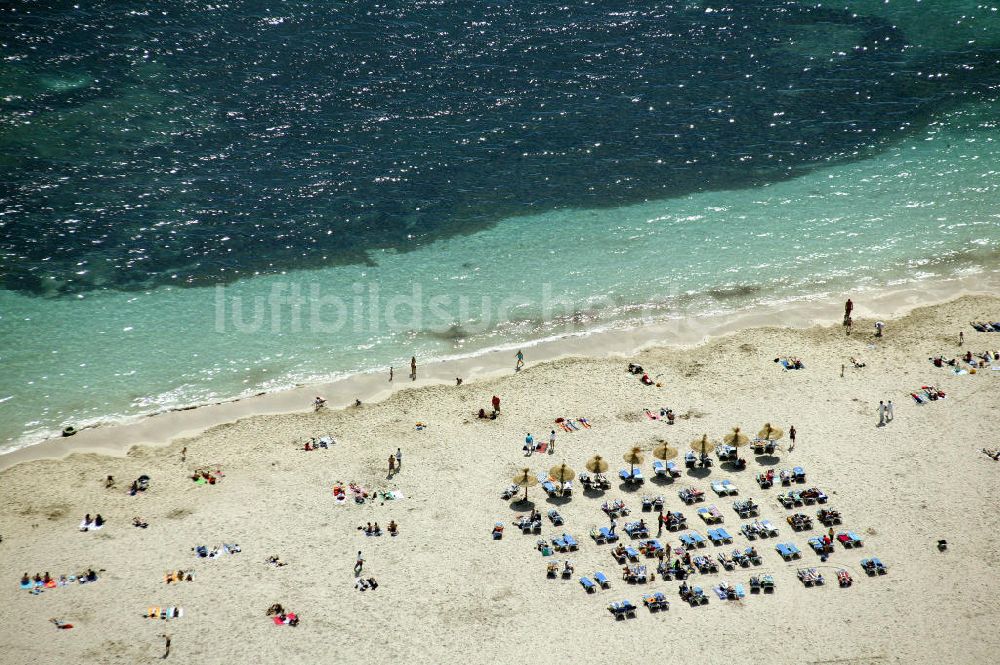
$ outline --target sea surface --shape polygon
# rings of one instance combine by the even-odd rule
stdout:
[[[425,362],[558,336],[1000,270],[1000,2],[989,0],[860,0],[836,4],[744,0],[729,3],[396,1],[378,2],[62,2],[8,2],[0,11],[0,452],[40,440],[70,424],[79,427],[395,366],[404,375],[412,354]]]

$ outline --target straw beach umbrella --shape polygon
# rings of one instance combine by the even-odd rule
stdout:
[[[675,458],[678,454],[678,450],[668,445],[666,441],[662,441],[653,449],[652,453],[655,458],[666,461]]]
[[[585,466],[591,473],[603,473],[608,470],[609,466],[607,461],[599,455],[595,455],[589,460],[587,462]]]
[[[532,474],[529,468],[524,468],[513,478],[512,482],[516,485],[525,487],[525,495],[524,500],[527,501],[527,493],[528,487],[538,484],[538,478]]]
[[[691,446],[692,450],[701,454],[705,455],[715,449],[715,444],[708,440],[707,434],[703,434],[702,438],[692,441]]]
[[[623,456],[624,461],[631,465],[630,471],[630,475],[634,474],[634,468],[635,464],[641,464],[644,460],[644,456],[640,447],[636,446]]]
[[[732,432],[724,436],[724,443],[737,448],[749,444],[749,439],[745,434],[741,433],[741,430],[738,426],[733,428]]]
[[[783,437],[783,431],[779,428],[773,427],[769,422],[764,424],[764,428],[760,431],[758,435],[761,439],[774,441]]]
[[[549,472],[551,477],[558,480],[561,484],[567,481],[574,479],[576,475],[575,471],[569,467],[564,462],[562,464],[552,467]]]

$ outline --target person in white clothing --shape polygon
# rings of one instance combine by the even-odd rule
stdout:
[[[555,430],[550,431],[549,444],[549,450],[550,454],[554,452],[554,448],[556,439],[556,434]]]
[[[887,421],[892,421],[894,418],[893,405],[893,401],[889,400],[886,406]]]
[[[886,411],[886,407],[883,401],[880,400],[878,407],[879,419],[878,426],[880,427],[885,425]]]

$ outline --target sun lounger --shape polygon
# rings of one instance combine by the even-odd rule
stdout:
[[[542,489],[550,496],[556,495],[558,493],[558,489],[554,483],[547,480],[541,483]]]
[[[773,486],[773,473],[771,476],[767,473],[758,473],[755,479],[761,489],[765,489],[769,488]]]
[[[630,546],[625,548],[625,554],[628,559],[632,561],[639,561],[640,553],[635,549]]]
[[[680,469],[677,467],[676,463],[672,461],[668,461],[666,464],[667,472],[671,478],[676,478],[680,477],[681,473]]]
[[[732,536],[723,528],[710,529],[708,533],[713,544],[718,545],[729,543],[732,543]]]
[[[690,587],[686,594],[682,592],[681,597],[682,599],[687,601],[690,605],[695,606],[706,604],[708,603],[708,599],[703,590],[699,587]]]
[[[826,545],[821,537],[811,537],[808,541],[809,546],[813,549],[815,553],[821,556],[826,553]]]
[[[597,589],[597,585],[587,577],[581,577],[579,580],[581,584],[587,593],[594,593]]]
[[[628,535],[634,539],[645,538],[649,535],[648,527],[641,522],[637,521],[628,523],[625,526],[625,530]]]
[[[667,468],[664,462],[660,460],[654,460],[653,465],[654,475],[660,477],[666,477],[668,474]]]
[[[685,455],[685,464],[686,468],[694,468],[696,464],[698,459],[696,455],[692,451],[688,451]]]
[[[697,510],[698,515],[702,518],[705,523],[710,524],[714,524],[722,521],[722,516],[714,506],[709,507],[702,507]]]
[[[680,511],[671,511],[664,514],[665,525],[668,530],[672,532],[686,528],[686,517]]]
[[[759,511],[759,506],[751,499],[740,500],[733,503],[733,510],[742,518],[746,518],[758,515]]]
[[[601,527],[599,531],[604,538],[605,542],[616,542],[618,539],[618,534],[612,533],[608,527]]]
[[[590,536],[594,539],[597,544],[603,544],[607,543],[607,539],[605,535],[602,530],[595,527],[590,528]]]
[[[610,588],[610,581],[603,572],[598,571],[594,573],[593,577],[596,582],[601,588],[606,589]]]
[[[692,488],[686,488],[679,491],[678,494],[679,498],[687,504],[690,505],[696,502],[704,501],[704,494],[702,491]]]
[[[643,595],[643,602],[650,611],[650,612],[654,612],[662,610],[669,609],[669,603],[663,593],[657,591],[656,593]]]
[[[681,534],[679,537],[685,548],[690,549],[705,546],[705,539],[696,531],[691,531],[685,534]]]
[[[561,552],[568,551],[568,545],[562,537],[551,540],[552,544],[556,551]]]
[[[644,583],[648,581],[647,569],[645,565],[630,565],[626,567],[624,574],[625,581],[632,583]]]
[[[824,581],[823,575],[815,568],[809,568],[805,569],[798,569],[797,574],[798,578],[802,581],[805,586],[810,587],[816,585],[822,585]]]
[[[501,494],[502,500],[509,500],[514,497],[518,495],[520,490],[520,486],[512,484],[505,489]]]
[[[800,483],[804,483],[806,479],[806,474],[804,470],[801,466],[795,466],[792,471],[794,481]]]
[[[844,587],[852,586],[853,580],[850,574],[847,570],[838,570],[837,574],[839,586]]]
[[[836,537],[839,542],[846,548],[849,549],[863,546],[863,540],[860,535],[859,535],[854,532],[840,532]]]
[[[564,542],[566,543],[567,547],[570,551],[574,551],[578,550],[578,544],[572,536],[568,534],[564,533],[562,536]]]
[[[721,481],[712,481],[711,484],[711,488],[716,494],[720,496],[724,496],[728,495],[728,490]]]
[[[628,617],[634,618],[636,615],[636,608],[627,599],[619,602],[614,602],[609,605],[609,609],[615,617],[617,619],[624,619]]]
[[[555,508],[548,511],[548,518],[552,521],[553,525],[558,526],[562,525],[564,522],[562,517]]]
[[[887,574],[887,568],[876,556],[868,559],[863,559],[861,562],[862,567],[869,576],[882,575]]]
[[[800,558],[800,552],[794,544],[790,543],[779,543],[775,546],[777,551],[786,562],[794,559]]]

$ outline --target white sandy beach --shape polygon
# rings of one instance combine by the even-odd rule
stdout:
[[[379,403],[341,410],[250,417],[160,446],[133,447],[125,457],[86,452],[59,459],[26,460],[0,473],[4,510],[0,518],[0,555],[8,581],[0,587],[0,663],[141,663],[162,660],[165,633],[171,636],[170,662],[488,662],[545,658],[598,663],[653,657],[667,662],[880,663],[992,662],[1000,652],[997,500],[993,488],[998,465],[979,450],[994,445],[1000,371],[958,375],[928,363],[928,356],[1000,350],[1000,333],[976,333],[967,321],[1000,318],[1000,299],[974,295],[889,319],[884,340],[871,337],[873,316],[886,314],[861,302],[853,336],[838,326],[740,329],[692,348],[652,348],[628,358],[566,358],[530,365],[520,373],[453,385],[428,385],[394,392]],[[624,583],[609,550],[588,537],[591,525],[607,525],[601,502],[621,497],[639,519],[642,494],[665,496],[667,509],[684,512],[692,529],[708,530],[676,494],[684,486],[703,488],[722,512],[735,545],[704,550],[710,555],[748,545],[729,499],[711,495],[709,482],[728,478],[762,506],[761,515],[779,526],[780,538],[756,542],[763,566],[692,577],[711,597],[707,606],[692,608],[678,598],[678,582]],[[545,579],[545,559],[510,522],[532,506],[498,497],[519,467],[541,472],[563,461],[579,472],[595,452],[609,459],[614,474],[632,444],[647,451],[643,472],[652,478],[649,451],[660,437],[683,450],[702,432],[717,441],[735,424],[755,433],[767,420],[800,433],[794,452],[784,439],[777,460],[749,458],[747,470],[688,471],[671,483],[649,480],[637,491],[616,481],[605,494],[547,499],[539,486],[528,489],[532,505],[544,512],[556,506],[567,522],[558,530],[545,521],[542,538],[571,533],[579,543],[572,580]],[[822,565],[805,541],[825,529],[793,533],[776,498],[783,488],[759,489],[755,473],[800,465],[845,519],[842,528],[864,536],[864,548],[836,552]],[[555,454],[524,457],[520,447],[527,431],[542,440],[558,417],[587,417],[594,428],[559,435]],[[98,569],[99,581],[31,594],[17,588],[21,573],[69,574]],[[761,572],[774,575],[777,592],[721,602],[709,589],[723,579],[742,584]],[[401,490],[405,500],[336,505],[332,486],[353,481],[370,488]],[[359,548],[379,588],[357,592],[352,568]],[[238,542],[243,552],[214,559],[198,559],[190,548]],[[301,617],[298,627],[275,626],[264,612],[276,601]],[[611,589],[587,595],[576,580],[599,569],[609,574]],[[616,622],[605,606],[626,597],[639,607],[636,618]],[[189,476],[195,468],[221,468],[226,476],[215,486],[193,484]],[[400,536],[364,537],[359,524],[399,522]],[[642,594],[656,591],[667,594],[670,610],[652,615],[641,604]],[[167,621],[141,617],[149,606],[183,606],[185,616]],[[641,409],[668,406],[681,416],[673,427],[644,417]],[[806,565],[826,574],[825,586],[805,589],[794,572]],[[480,422],[473,416],[495,393],[503,399],[500,419]],[[624,369],[630,359],[643,365],[663,387],[645,387]],[[858,562],[874,554],[889,566],[888,575],[868,578]],[[919,406],[908,395],[935,384],[948,398]],[[774,550],[774,542],[792,542],[803,552],[800,562],[785,563]],[[100,532],[78,532],[85,513],[101,513],[109,522]],[[306,438],[328,434],[338,441],[329,450],[301,451]],[[876,428],[878,400],[894,400],[895,420]],[[399,446],[404,454],[402,472],[388,480],[386,458]],[[150,490],[132,498],[124,490],[141,473],[151,476]],[[784,372],[773,358],[801,356],[806,369]],[[193,581],[166,585],[165,572],[193,569]],[[855,578],[851,588],[837,588],[835,571],[844,568]],[[490,539],[495,521],[508,525],[503,540]],[[263,560],[277,554],[289,565],[276,569]],[[75,624],[72,630],[56,630],[50,617]],[[149,521],[147,530],[131,526],[133,515]],[[103,488],[108,474],[118,480],[116,489]],[[660,540],[678,546],[676,534],[665,533]],[[854,370],[851,355],[867,364]],[[797,510],[814,516],[815,505]]]

